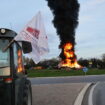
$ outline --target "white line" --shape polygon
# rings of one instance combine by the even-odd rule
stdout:
[[[97,83],[91,88],[88,100],[88,105],[93,105],[93,93],[95,88],[99,83],[100,82]]]
[[[91,84],[92,83],[88,83],[82,90],[77,97],[74,103],[74,105],[82,105],[82,102],[85,94],[87,90]]]

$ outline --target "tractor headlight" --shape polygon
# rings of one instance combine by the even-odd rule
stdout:
[[[1,34],[5,34],[6,32],[6,30],[5,29],[1,29],[0,32],[1,30]]]

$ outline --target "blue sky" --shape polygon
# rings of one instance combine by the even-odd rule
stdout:
[[[75,47],[76,49],[76,53],[78,58],[82,57],[85,58],[97,57],[101,57],[102,54],[105,53],[105,0],[79,0],[80,5],[79,19],[79,23],[78,27],[76,31],[76,43],[77,43]],[[0,27],[9,28],[11,28],[18,33],[19,33],[21,29],[26,25],[29,20],[31,20],[34,15],[39,11],[41,11],[43,16],[44,21],[47,35],[49,40],[49,43],[50,53],[46,55],[48,56],[44,56],[45,59],[59,56],[60,51],[58,48],[59,43],[59,39],[56,33],[56,29],[54,28],[52,23],[53,17],[52,13],[47,5],[47,2],[44,0],[0,0]]]

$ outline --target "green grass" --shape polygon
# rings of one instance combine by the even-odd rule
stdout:
[[[59,70],[49,69],[51,70],[47,69],[46,70],[44,69],[42,70],[28,70],[28,76],[31,77],[51,77],[64,76],[74,76],[85,75],[85,74],[82,70],[69,70],[71,71],[63,70]],[[100,75],[105,74],[105,69],[89,69],[89,70],[86,74],[89,75]]]

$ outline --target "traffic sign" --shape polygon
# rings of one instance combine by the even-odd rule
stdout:
[[[88,70],[88,68],[87,67],[83,67],[83,71],[86,73]]]

